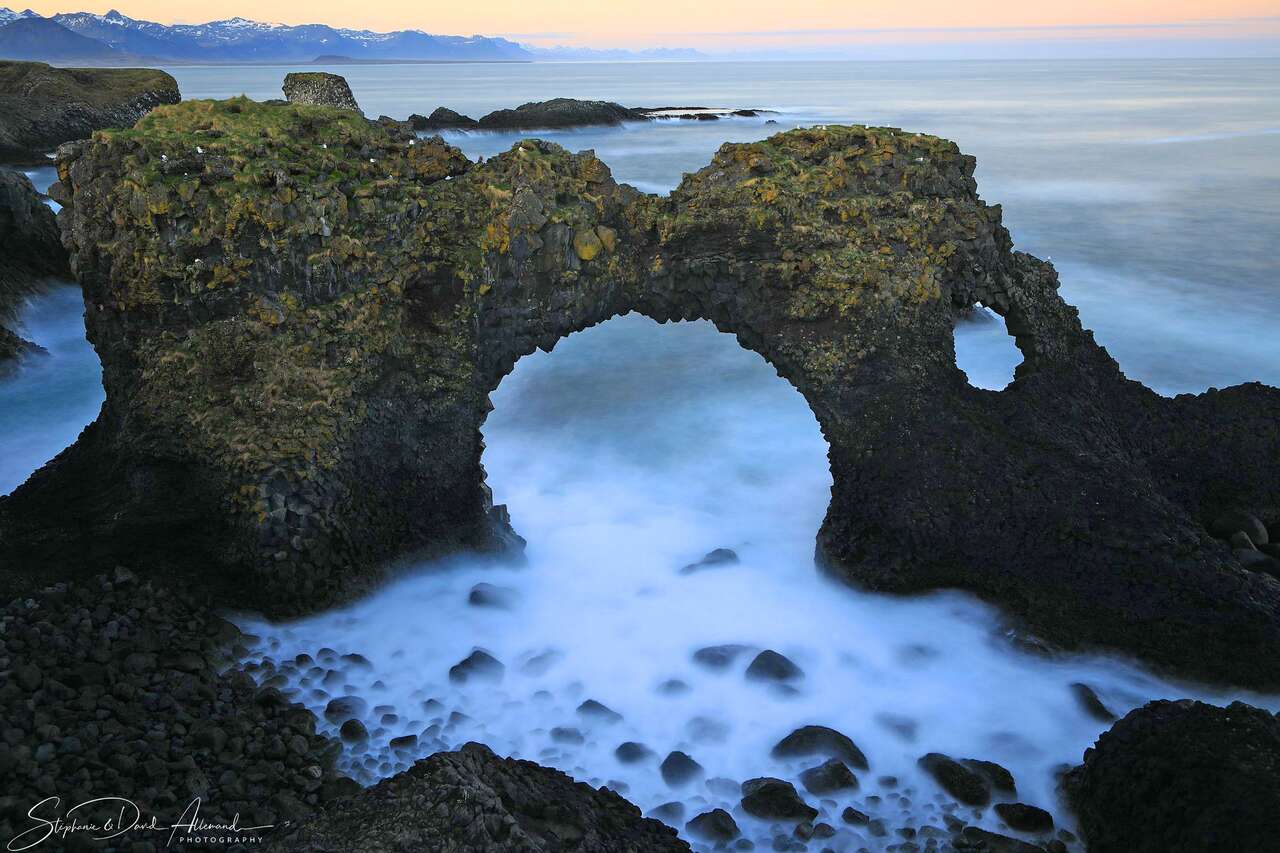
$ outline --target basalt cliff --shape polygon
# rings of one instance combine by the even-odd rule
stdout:
[[[528,140],[479,165],[436,138],[420,139],[343,110],[234,100],[161,106],[135,126],[62,147],[58,157],[62,236],[84,291],[88,332],[102,359],[107,403],[80,440],[0,503],[0,581],[7,596],[55,579],[128,565],[232,606],[286,615],[323,607],[366,588],[397,557],[472,549],[512,552],[520,542],[485,485],[480,431],[492,392],[521,356],[618,314],[636,310],[659,320],[706,318],[764,357],[807,399],[829,444],[833,495],[816,544],[822,566],[850,582],[891,593],[962,587],[998,604],[1021,626],[1060,646],[1114,648],[1187,676],[1260,688],[1280,687],[1280,580],[1209,531],[1228,510],[1274,526],[1280,511],[1280,390],[1255,384],[1167,399],[1126,378],[1059,295],[1052,266],[1013,249],[999,209],[978,197],[973,159],[942,139],[889,128],[841,127],[795,130],[751,144],[728,144],[666,198],[619,185],[595,155]],[[1002,314],[1024,357],[1014,382],[1000,393],[972,388],[954,362],[953,320],[977,302]]]
[[[177,82],[167,73],[156,69],[136,68],[58,68],[39,62],[0,61],[0,160],[40,162],[61,143],[87,137],[95,130],[106,128],[128,128],[155,106],[179,102]]]

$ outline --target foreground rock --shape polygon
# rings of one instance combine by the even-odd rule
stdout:
[[[293,72],[286,75],[282,88],[288,102],[295,104],[330,107],[351,111],[362,114],[347,82],[343,76],[325,72]]]
[[[192,590],[276,616],[322,607],[368,588],[388,561],[405,554],[516,548],[505,512],[493,506],[480,462],[488,396],[523,354],[633,309],[660,320],[707,318],[768,359],[806,398],[831,446],[832,498],[817,543],[822,565],[847,582],[896,593],[959,587],[1003,605],[1012,620],[1063,647],[1114,647],[1187,675],[1253,687],[1280,687],[1280,580],[1249,568],[1203,526],[1231,507],[1280,507],[1280,391],[1257,384],[1166,399],[1125,378],[1060,296],[1052,266],[1014,250],[998,209],[978,197],[973,160],[947,141],[894,129],[834,126],[790,131],[756,143],[727,145],[667,197],[619,186],[598,158],[529,140],[477,165],[437,139],[406,140],[349,112],[235,101],[167,106],[129,130],[65,148],[60,163],[66,241],[91,306],[88,333],[103,359],[107,406],[78,443],[0,504],[0,557],[27,566],[36,581],[48,566],[129,564],[182,575]],[[979,301],[1003,315],[1025,360],[1004,392],[973,389],[954,362],[953,317]]]
[[[331,770],[338,746],[315,733],[315,718],[301,706],[288,704],[277,690],[258,690],[249,675],[233,670],[225,673],[227,647],[239,634],[233,626],[196,609],[166,589],[136,582],[128,571],[118,570],[112,577],[59,585],[6,605],[0,612],[0,709],[4,732],[0,744],[0,833],[7,841],[36,824],[27,811],[53,794],[63,799],[36,812],[43,818],[65,817],[65,807],[100,797],[125,797],[166,824],[176,822],[195,796],[203,797],[202,818],[229,822],[238,811],[241,826],[266,826],[294,817],[358,787]],[[128,841],[160,847],[164,842],[138,832]],[[104,817],[79,811],[81,822]]]
[[[487,747],[471,742],[455,752],[440,753],[414,764],[410,769],[295,824],[281,828],[266,849],[323,853],[442,850],[459,851],[562,851],[573,850],[626,853],[638,851],[688,851],[688,847],[668,825],[642,816],[638,808],[606,788],[594,789],[555,770],[524,761],[498,758]]]
[[[11,371],[19,358],[41,351],[38,345],[23,339],[12,329],[23,299],[37,290],[44,281],[52,277],[67,278],[70,274],[66,252],[62,246],[53,211],[43,201],[28,178],[20,172],[0,169],[0,377]]]
[[[1090,853],[1164,853],[1168,851],[1275,850],[1280,828],[1280,717],[1238,702],[1226,708],[1185,700],[1152,702],[1121,719],[1085,753],[1084,762],[1065,777],[1064,788],[1078,816]]]
[[[180,98],[176,80],[161,70],[112,68],[72,69],[55,68],[40,62],[0,61],[0,155],[0,159],[41,161],[63,142],[86,138],[99,129],[131,127],[157,105],[177,103]]]

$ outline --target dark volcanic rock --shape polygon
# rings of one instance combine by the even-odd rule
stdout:
[[[581,703],[576,710],[577,714],[586,718],[606,723],[616,723],[623,719],[622,715],[596,700],[588,699]]]
[[[851,739],[840,732],[825,726],[807,725],[796,729],[777,743],[771,751],[771,755],[776,758],[800,757],[818,755],[839,758],[858,769],[869,769],[866,757]]]
[[[654,756],[654,752],[642,744],[631,741],[620,744],[615,751],[615,757],[624,764],[628,764],[646,760]]]
[[[176,82],[168,73],[153,69],[95,68],[55,68],[40,62],[0,61],[0,159],[45,161],[44,156],[65,142],[89,137],[94,131],[107,128],[129,128],[157,105],[178,103],[180,97]]]
[[[690,574],[704,569],[739,564],[739,557],[735,551],[725,548],[718,548],[706,554],[706,555],[696,562],[686,565],[680,570],[680,574]]]
[[[263,106],[237,99],[162,107],[131,133],[107,133],[62,150],[64,236],[89,303],[88,335],[102,357],[107,401],[100,419],[67,451],[0,504],[0,563],[26,565],[23,582],[38,584],[52,565],[88,572],[126,562],[144,572],[179,572],[193,593],[278,616],[331,604],[370,587],[394,559],[412,552],[518,551],[518,542],[483,481],[481,432],[490,394],[522,355],[623,312],[638,310],[658,320],[708,319],[772,362],[807,399],[830,446],[831,502],[816,544],[820,563],[835,576],[874,590],[899,593],[959,587],[1005,607],[1025,628],[1060,645],[1119,648],[1187,675],[1255,688],[1280,687],[1280,580],[1248,568],[1202,525],[1231,507],[1280,507],[1280,391],[1255,384],[1166,399],[1127,379],[1059,295],[1052,266],[1014,250],[998,209],[978,197],[973,160],[947,141],[893,129],[833,126],[784,132],[757,143],[727,145],[668,196],[648,196],[617,184],[597,157],[530,140],[477,165],[437,139],[410,140],[346,111]],[[1002,315],[1024,358],[1013,384],[1000,393],[971,388],[954,361],[953,317],[979,301]]]
[[[1231,510],[1221,514],[1215,518],[1210,526],[1211,533],[1220,538],[1229,539],[1236,533],[1244,533],[1253,546],[1269,544],[1270,539],[1268,529],[1258,518],[1251,513],[1239,510]]]
[[[967,805],[986,806],[991,800],[992,786],[987,777],[973,769],[945,755],[938,753],[929,753],[921,758],[918,763],[944,790],[958,801]]]
[[[686,824],[686,829],[690,836],[697,840],[712,842],[726,842],[731,841],[740,835],[740,830],[730,813],[718,808],[698,815]]]
[[[1091,716],[1100,722],[1110,723],[1116,719],[1115,714],[1106,707],[1091,687],[1082,683],[1073,683],[1071,687],[1072,693],[1082,708]]]
[[[282,88],[288,103],[316,106],[332,107],[361,113],[360,109],[345,78],[339,75],[326,72],[291,72],[285,76]]]
[[[449,671],[449,678],[452,683],[466,683],[470,681],[485,681],[494,682],[501,681],[505,673],[505,666],[499,661],[483,649],[475,649],[468,657],[451,667]]]
[[[671,751],[660,765],[660,771],[664,781],[669,785],[675,787],[683,786],[704,775],[704,768],[696,761],[684,752],[678,751]]]
[[[0,168],[0,377],[12,368],[14,359],[41,351],[37,345],[24,340],[8,327],[15,322],[22,299],[36,291],[45,280],[54,277],[66,278],[70,275],[66,252],[62,245],[53,211],[42,200],[29,179],[20,172]]]
[[[56,792],[63,805],[44,812],[46,817],[67,817],[64,808],[99,797],[126,798],[165,823],[175,820],[194,795],[203,797],[202,818],[227,823],[239,812],[242,826],[279,824],[359,787],[332,770],[338,745],[315,733],[316,718],[303,707],[289,703],[276,689],[259,689],[248,674],[233,667],[226,672],[227,648],[240,634],[232,625],[190,605],[179,591],[134,581],[129,572],[120,569],[111,576],[59,584],[0,607],[0,741],[0,836],[10,840],[34,825],[26,811]],[[56,849],[89,849],[81,832],[40,845]],[[73,816],[83,821],[108,817],[83,808]]]
[[[744,811],[756,817],[767,820],[808,821],[816,817],[819,812],[802,800],[791,783],[774,778],[763,777],[745,781],[742,786],[743,795],[741,805]]]
[[[844,790],[856,790],[859,786],[857,778],[841,760],[833,758],[820,765],[804,770],[800,775],[800,781],[808,792],[817,795],[821,795]]]
[[[784,682],[798,679],[804,676],[803,670],[785,656],[775,651],[766,649],[758,654],[747,668],[745,675],[750,680]]]
[[[741,655],[751,650],[750,646],[739,644],[723,644],[715,646],[707,647],[696,650],[691,657],[694,662],[711,669],[724,669],[730,666]]]
[[[1054,822],[1051,813],[1037,807],[1020,803],[998,803],[993,807],[997,814],[1009,827],[1015,830],[1032,833],[1047,832],[1053,828]]]
[[[970,853],[1043,853],[1044,848],[1013,838],[985,830],[975,826],[965,826],[959,835],[959,848]]]
[[[476,120],[445,107],[438,107],[427,118],[420,115],[411,115],[409,120],[415,130],[442,129],[474,129],[479,125]]]
[[[491,853],[495,851],[522,851],[554,853],[571,850],[617,853],[688,851],[688,847],[669,826],[642,816],[640,810],[609,789],[594,789],[555,770],[526,761],[499,758],[481,744],[469,743],[456,752],[439,753],[414,764],[410,769],[300,821],[278,829],[265,848],[269,850],[326,853],[361,853],[372,850],[412,851],[448,850],[460,853]]]
[[[473,606],[509,610],[515,605],[517,598],[516,590],[482,582],[474,585],[470,591],[468,599],[469,604]]]
[[[563,98],[556,98],[546,101],[525,103],[514,109],[497,110],[482,117],[477,124],[480,128],[492,130],[519,130],[548,128],[552,129],[596,125],[615,125],[627,121],[643,121],[648,119],[643,113],[612,102]]]
[[[1152,702],[1124,716],[1085,753],[1084,762],[1064,778],[1064,787],[1091,853],[1188,853],[1213,850],[1236,851],[1275,849],[1280,830],[1280,717],[1238,702],[1224,708],[1185,700]]]

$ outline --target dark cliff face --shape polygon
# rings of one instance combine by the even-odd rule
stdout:
[[[41,161],[61,143],[89,137],[94,131],[107,128],[129,128],[156,105],[177,103],[180,98],[176,81],[168,74],[160,70],[107,68],[79,69],[55,68],[40,62],[0,61],[0,158],[13,161]]]
[[[8,327],[13,323],[22,300],[37,289],[43,281],[52,277],[66,278],[70,274],[66,252],[62,246],[54,214],[41,198],[28,178],[20,172],[0,169],[0,375],[11,369],[15,360],[26,354],[38,351],[38,346],[21,338]]]
[[[333,603],[378,579],[377,565],[406,554],[509,548],[515,539],[484,485],[480,433],[490,393],[522,354],[628,310],[663,320],[706,318],[767,358],[808,400],[831,447],[832,502],[818,539],[819,560],[835,575],[875,589],[906,592],[943,587],[969,588],[1060,645],[1117,647],[1188,675],[1264,687],[1280,684],[1280,581],[1245,569],[1201,524],[1228,505],[1266,513],[1280,506],[1280,392],[1257,385],[1169,401],[1126,379],[1059,296],[1052,267],[1013,250],[998,209],[978,198],[971,159],[946,140],[884,128],[842,127],[791,131],[754,144],[728,145],[666,199],[618,185],[596,157],[529,140],[478,166],[438,139],[415,140],[341,110],[256,104],[243,99],[159,109],[136,127],[65,148],[60,157],[64,236],[85,294],[90,336],[103,359],[107,401],[102,417],[75,446],[0,505],[0,539],[21,586],[46,567],[124,562],[170,573],[229,605],[290,614]],[[953,316],[980,301],[1003,314],[1025,360],[1005,392],[975,390],[954,364]]]

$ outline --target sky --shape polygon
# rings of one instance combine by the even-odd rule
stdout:
[[[887,0],[601,0],[470,0],[466,3],[424,3],[419,0],[385,0],[355,5],[346,0],[206,0],[199,3],[175,3],[170,0],[42,0],[31,7],[42,15],[68,11],[104,12],[113,7],[129,16],[168,23],[196,23],[235,16],[294,24],[318,23],[378,30],[421,29],[431,33],[501,35],[526,44],[607,47],[694,47],[713,53],[795,51],[820,53],[857,45],[875,54],[907,44],[960,53],[982,45],[984,50],[1032,53],[1042,44],[1103,52],[1120,43],[1146,44],[1149,52],[1160,53],[1170,48],[1256,54],[1258,44],[1280,44],[1280,0],[1075,0],[1071,2],[1036,2],[1032,0],[913,0],[904,3]]]

